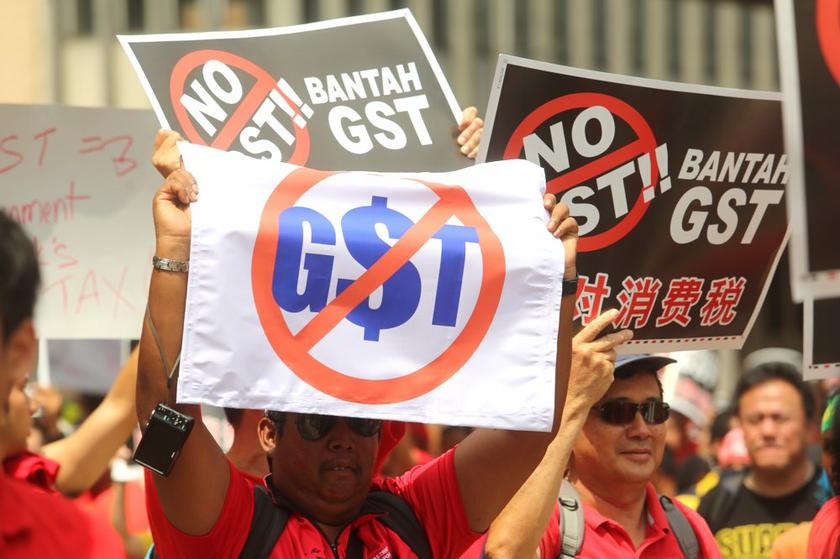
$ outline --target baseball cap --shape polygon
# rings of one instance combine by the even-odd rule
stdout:
[[[619,355],[616,360],[615,365],[615,372],[629,372],[632,370],[643,369],[650,370],[655,372],[669,364],[677,362],[669,357],[647,354],[629,354],[627,355]]]

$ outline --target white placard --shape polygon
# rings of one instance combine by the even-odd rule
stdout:
[[[182,143],[181,152],[201,191],[192,209],[192,248],[178,397],[182,402],[504,428],[549,430],[553,416],[555,359],[563,264],[563,245],[546,231],[542,196],[545,186],[542,169],[526,161],[511,161],[482,165],[450,173],[392,174],[357,172],[321,172]]]
[[[43,279],[36,317],[39,337],[47,338],[138,338],[146,300],[154,238],[151,216],[151,199],[162,180],[148,160],[157,124],[151,111],[76,108],[53,106],[0,105],[0,206],[30,233],[38,251]]]

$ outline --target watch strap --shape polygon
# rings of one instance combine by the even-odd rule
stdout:
[[[570,294],[575,295],[577,294],[578,282],[579,276],[575,275],[574,277],[570,278],[564,278],[562,282],[561,293],[563,297]]]

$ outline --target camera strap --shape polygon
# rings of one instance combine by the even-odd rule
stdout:
[[[159,353],[161,360],[164,372],[167,373],[167,388],[171,388],[172,379],[180,363],[180,352],[178,355],[172,367],[169,367],[163,346],[153,320],[151,313],[150,306],[147,304],[145,316]]]

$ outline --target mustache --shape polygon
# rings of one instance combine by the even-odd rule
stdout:
[[[356,474],[360,474],[362,469],[360,464],[355,460],[343,458],[339,458],[337,459],[330,459],[322,462],[319,468],[320,472],[325,472],[340,469],[346,469],[351,471]]]

